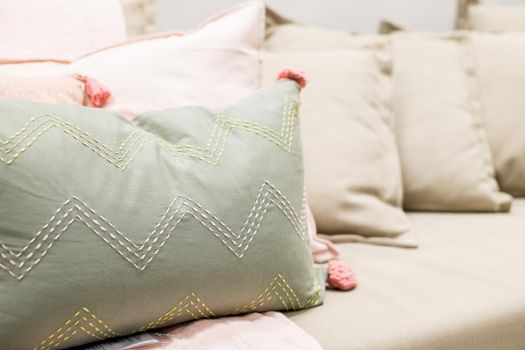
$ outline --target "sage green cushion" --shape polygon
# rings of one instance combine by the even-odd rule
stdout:
[[[267,310],[294,310],[320,305],[324,290],[313,267],[305,228],[302,154],[298,126],[298,88],[295,82],[283,81],[219,113],[196,107],[190,107],[143,114],[131,122],[110,112],[81,107],[6,101],[0,101],[0,292],[0,350],[13,350],[62,348],[200,318]]]

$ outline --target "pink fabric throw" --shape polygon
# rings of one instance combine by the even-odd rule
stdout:
[[[319,264],[324,263],[328,263],[327,268],[327,285],[332,288],[343,291],[348,291],[354,289],[357,285],[357,279],[355,274],[351,268],[343,262],[336,259],[340,253],[337,247],[331,242],[317,236],[317,232],[315,219],[308,205],[307,207],[307,224],[310,241],[309,239],[310,248],[314,262]]]
[[[306,332],[282,314],[277,312],[268,312],[264,313],[253,313],[242,316],[200,320],[176,326],[165,331],[171,340],[169,344],[146,348],[150,350],[265,350],[322,350],[320,344]]]
[[[309,236],[310,241],[309,242],[314,262],[317,263],[325,263],[329,261],[338,257],[340,253],[337,247],[331,242],[325,239],[318,237],[317,234],[316,222],[309,206],[308,205],[306,209],[307,219],[307,225]]]

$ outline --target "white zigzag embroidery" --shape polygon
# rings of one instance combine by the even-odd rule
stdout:
[[[34,117],[21,129],[5,140],[0,139],[0,160],[9,166],[33,145],[35,141],[52,128],[59,128],[67,135],[73,138],[117,168],[125,170],[140,152],[148,140],[157,143],[170,155],[175,157],[186,156],[199,160],[211,165],[217,165],[221,157],[228,139],[228,135],[233,128],[256,134],[272,142],[285,151],[291,152],[295,122],[298,117],[298,102],[288,97],[286,97],[282,114],[282,126],[279,132],[260,124],[246,120],[234,119],[223,116],[217,117],[207,145],[203,147],[201,146],[169,143],[155,135],[140,129],[133,131],[120,145],[116,150],[107,146],[80,128],[57,117],[45,114]]]
[[[127,261],[139,270],[144,270],[155,257],[171,236],[179,222],[187,215],[192,217],[209,231],[238,258],[242,258],[258,231],[270,204],[274,204],[288,220],[299,237],[305,240],[305,196],[303,199],[301,217],[297,215],[291,204],[283,194],[269,182],[265,181],[258,192],[255,202],[248,217],[239,233],[234,232],[209,211],[193,200],[180,194],[172,201],[156,226],[143,242],[138,243],[131,240],[78,198],[74,197],[65,202],[54,214],[51,218],[19,252],[13,251],[0,241],[0,267],[7,271],[10,275],[20,280],[35,267],[73,223],[77,220],[86,225],[94,234],[105,242]]]

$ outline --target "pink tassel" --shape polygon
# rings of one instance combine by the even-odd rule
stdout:
[[[328,264],[328,276],[327,281],[329,286],[335,289],[344,291],[348,291],[354,289],[357,285],[357,280],[355,275],[351,268],[343,262],[339,260],[331,260]]]
[[[299,85],[301,89],[305,87],[307,84],[307,80],[305,77],[304,72],[300,70],[284,69],[278,74],[277,79],[278,80],[288,79],[294,81]]]
[[[104,107],[108,102],[111,96],[111,92],[97,80],[88,76],[78,75],[79,80],[84,83],[84,91],[90,105],[94,107],[99,108]]]

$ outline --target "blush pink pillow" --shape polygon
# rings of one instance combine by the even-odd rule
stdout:
[[[0,59],[52,59],[71,60],[99,48],[125,40],[126,36],[126,30],[122,8],[118,0],[0,0]]]
[[[30,77],[20,77],[0,76],[0,98],[14,99],[59,104],[69,104],[84,105],[94,107],[103,107],[110,100],[111,92],[93,78],[76,74],[71,75]]]
[[[237,6],[213,17],[196,30],[185,33],[173,33],[159,34],[138,38],[91,53],[70,63],[23,61],[12,64],[4,64],[0,66],[0,73],[42,75],[70,73],[78,73],[90,76],[98,80],[111,91],[113,97],[107,107],[128,115],[134,115],[142,112],[191,105],[199,105],[214,109],[223,108],[253,93],[259,87],[260,69],[259,51],[264,40],[264,7],[261,2],[251,1]]]
[[[0,97],[4,98],[26,100],[40,102],[63,104],[73,104],[82,105],[84,102],[84,83],[77,78],[77,76],[71,75],[62,75],[64,76],[40,77],[27,78],[23,77],[0,77]]]

